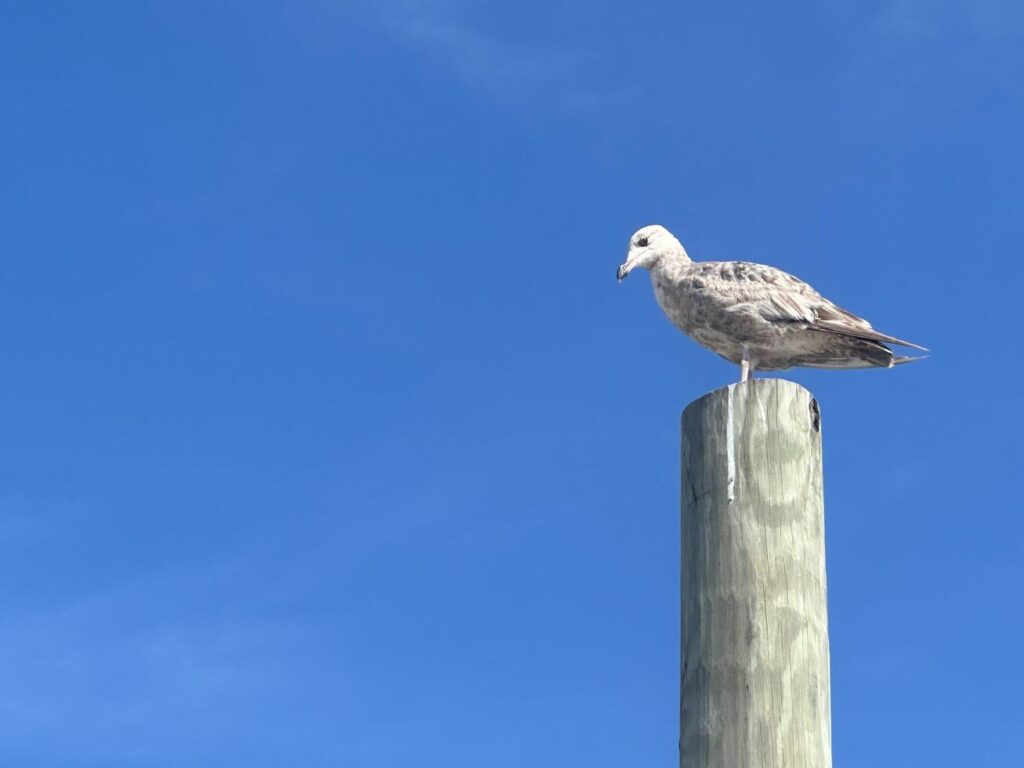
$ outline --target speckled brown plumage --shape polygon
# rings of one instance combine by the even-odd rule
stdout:
[[[740,366],[746,379],[746,370],[776,370],[799,366],[826,368],[889,367],[921,358],[895,356],[886,344],[925,348],[874,330],[869,322],[835,305],[798,278],[774,267],[747,262],[692,262],[681,244],[665,228],[655,225],[639,229],[631,239],[628,257],[619,270],[620,281],[638,266],[649,270],[658,304],[677,327],[700,344]]]

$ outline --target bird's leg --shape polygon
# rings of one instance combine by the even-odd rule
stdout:
[[[752,376],[749,357],[749,349],[744,345],[743,354],[741,361],[741,383],[749,380]]]

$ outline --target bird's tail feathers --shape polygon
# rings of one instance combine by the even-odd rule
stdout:
[[[884,367],[889,368],[926,359],[928,355],[921,356],[895,356],[885,362],[881,362],[877,359],[870,359],[855,357],[836,359],[820,359],[812,361],[802,361],[799,366],[824,369],[860,369]]]
[[[928,348],[878,331],[872,328],[861,326],[846,322],[819,319],[810,326],[816,330],[871,342],[886,343],[913,348],[928,353]]]
[[[823,369],[831,369],[835,370],[842,369],[862,369],[882,367],[876,363],[856,358],[848,359],[824,360],[810,362],[805,361],[799,363],[800,366],[805,367]]]
[[[893,366],[906,364],[926,359],[931,355],[922,355],[918,356],[898,356],[893,358],[892,363]]]
[[[896,356],[889,347],[878,341],[846,337],[844,342],[832,346],[828,354],[810,355],[802,359],[799,364],[808,367],[832,369],[852,369],[877,367],[889,368],[923,359],[928,356]]]

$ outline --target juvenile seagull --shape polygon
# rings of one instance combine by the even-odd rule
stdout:
[[[672,322],[688,336],[741,368],[741,382],[752,378],[754,370],[778,370],[798,366],[845,369],[894,366],[921,358],[895,356],[885,343],[928,351],[923,347],[874,330],[869,322],[831,303],[803,281],[774,267],[747,262],[692,262],[680,242],[663,226],[653,225],[639,229],[631,238],[627,257],[616,273],[620,283],[635,267],[649,269],[657,302]]]

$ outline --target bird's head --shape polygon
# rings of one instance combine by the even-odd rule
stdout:
[[[665,258],[689,261],[689,257],[680,242],[666,229],[659,225],[650,225],[637,230],[631,237],[626,260],[618,267],[617,278],[619,282],[625,279],[632,270],[638,267],[650,270],[654,268]]]

